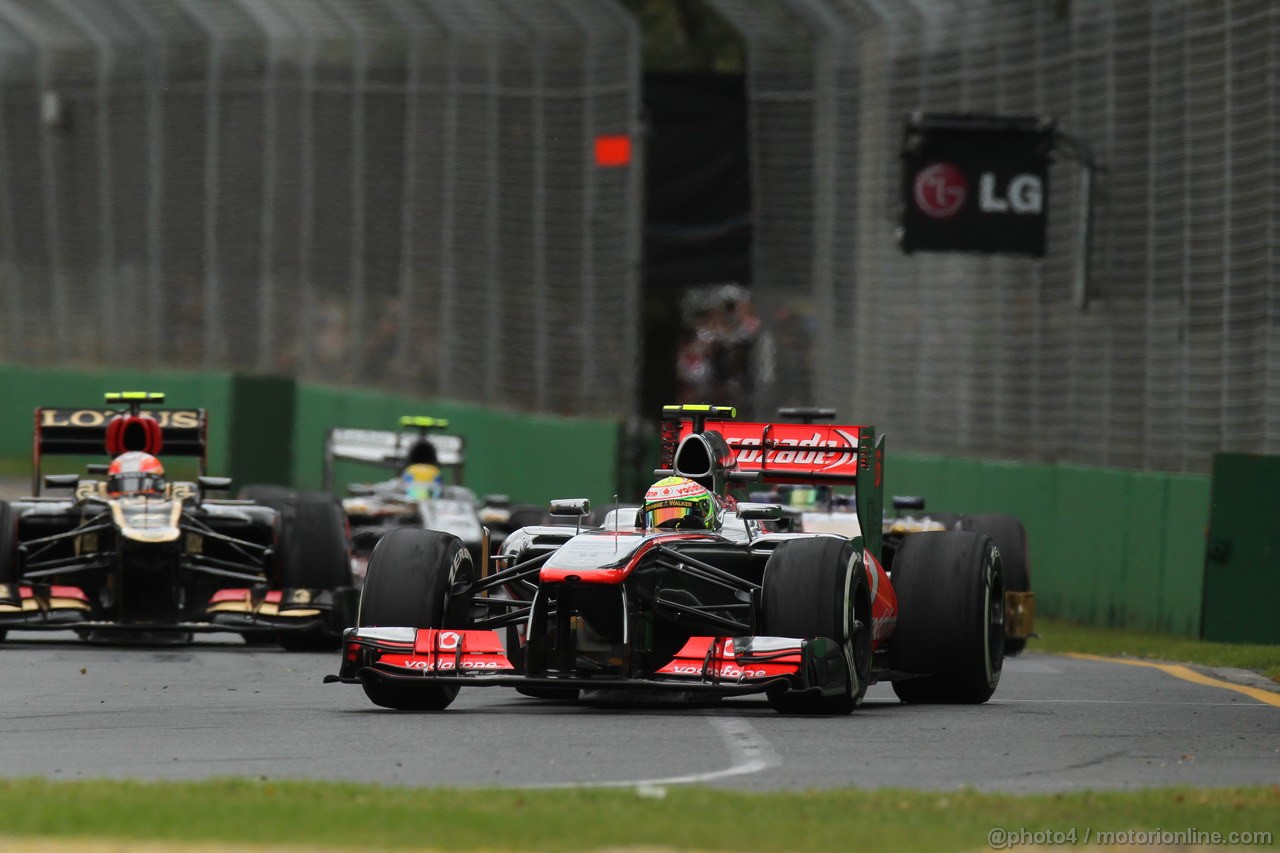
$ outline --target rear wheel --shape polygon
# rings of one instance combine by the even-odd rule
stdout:
[[[326,493],[303,493],[294,493],[279,509],[281,529],[279,581],[285,590],[301,589],[330,591],[353,586],[346,518],[339,503]],[[341,634],[325,630],[314,632],[280,632],[279,641],[284,648],[291,650],[325,650],[341,647]]]
[[[845,693],[838,696],[801,696],[781,693],[767,697],[775,710],[786,713],[819,714],[848,714],[860,703],[866,691],[872,651],[871,597],[865,568],[851,540],[825,536],[787,541],[780,545],[769,558],[764,573],[762,633],[773,636],[803,638],[826,637],[841,646],[849,666],[849,685]]]
[[[361,627],[468,628],[472,622],[468,607],[450,605],[450,590],[456,585],[468,584],[475,574],[470,554],[457,536],[429,530],[399,529],[383,537],[373,551],[361,596],[358,623]],[[365,693],[375,705],[399,710],[443,710],[456,698],[458,687],[450,685],[377,681],[363,684]]]
[[[891,580],[898,599],[899,614],[889,650],[890,669],[919,676],[893,682],[894,691],[903,702],[977,704],[989,700],[999,682],[1003,660],[1004,628],[1004,584],[999,556],[990,538],[979,533],[955,531],[914,534],[905,538],[895,559]]]
[[[1029,568],[1027,556],[1027,535],[1024,527],[1017,517],[1003,514],[978,514],[962,518],[959,528],[985,534],[991,538],[1000,554],[1006,590],[1016,592],[1030,592]],[[1013,656],[1024,650],[1027,638],[1006,637],[1004,648],[1006,655]]]

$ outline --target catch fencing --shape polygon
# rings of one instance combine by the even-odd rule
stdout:
[[[248,370],[517,410],[623,418],[634,411],[640,348],[640,35],[636,21],[614,0],[0,0],[0,360],[14,363]],[[824,404],[883,427],[894,449],[1205,473],[1214,451],[1280,452],[1280,6],[1265,0],[1071,0],[706,0],[746,41],[754,227],[752,297],[761,313],[754,414],[785,404]],[[1098,158],[1090,239],[1078,164],[1059,155],[1050,170],[1048,253],[1043,259],[899,251],[902,124],[916,111],[1050,116]]]
[[[887,429],[894,449],[1205,472],[1215,450],[1280,453],[1280,96],[1280,5],[1263,0],[1074,0],[1062,3],[1015,0],[706,0],[742,34],[746,43],[756,210],[753,296],[767,321],[760,372],[771,383],[756,403],[761,414],[778,404],[823,404]],[[1052,116],[1062,130],[1091,146],[1098,160],[1090,248],[1082,252],[1084,214],[1079,165],[1060,155],[1052,166],[1047,257],[1040,259],[954,254],[902,254],[895,239],[901,211],[899,155],[905,119],[915,111]],[[1087,275],[1087,307],[1079,307],[1079,287]]]
[[[630,410],[635,395],[639,171],[620,151],[603,162],[596,157],[597,137],[638,138],[639,34],[634,20],[609,0],[0,0],[0,360],[17,363],[247,370],[526,410],[595,415]]]

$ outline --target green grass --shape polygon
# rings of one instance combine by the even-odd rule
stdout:
[[[1280,645],[1262,645],[1215,643],[1155,632],[1082,626],[1059,620],[1037,618],[1035,631],[1037,636],[1028,643],[1029,650],[1051,653],[1073,652],[1166,661],[1174,661],[1213,667],[1230,667],[1257,671],[1276,682],[1280,682]]]
[[[204,841],[322,846],[327,849],[574,850],[643,846],[685,850],[855,850],[869,847],[900,850],[985,850],[991,829],[1064,832],[1142,830],[1267,831],[1280,841],[1280,786],[1213,790],[1175,789],[1026,796],[850,789],[763,795],[702,788],[668,788],[665,797],[642,796],[632,789],[546,791],[407,789],[350,784],[225,780],[197,783],[80,782],[0,781],[0,800],[6,804],[3,835],[75,838],[147,839],[170,843]]]

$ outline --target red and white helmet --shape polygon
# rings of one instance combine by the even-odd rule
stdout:
[[[166,483],[163,466],[157,458],[147,453],[139,451],[129,451],[115,458],[108,468],[107,491],[112,497],[131,494],[163,494]]]

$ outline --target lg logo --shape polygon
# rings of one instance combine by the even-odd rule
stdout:
[[[933,219],[948,219],[960,211],[969,195],[968,182],[963,172],[950,163],[940,162],[929,165],[917,173],[913,186],[913,195],[917,206],[921,212]],[[980,175],[978,206],[983,213],[1039,214],[1043,212],[1043,193],[1042,182],[1038,176],[1026,173],[1015,175],[1004,188],[997,185],[997,176],[989,171]]]
[[[962,206],[968,195],[968,183],[963,173],[953,165],[939,162],[929,165],[920,171],[915,178],[913,190],[914,198],[919,209],[926,215],[935,219],[946,219],[956,214]]]
[[[1005,197],[1001,197],[996,186],[996,176],[990,172],[982,174],[979,184],[979,204],[981,211],[989,213],[1040,214],[1042,212],[1043,198],[1041,179],[1033,174],[1018,174],[1009,181]]]

